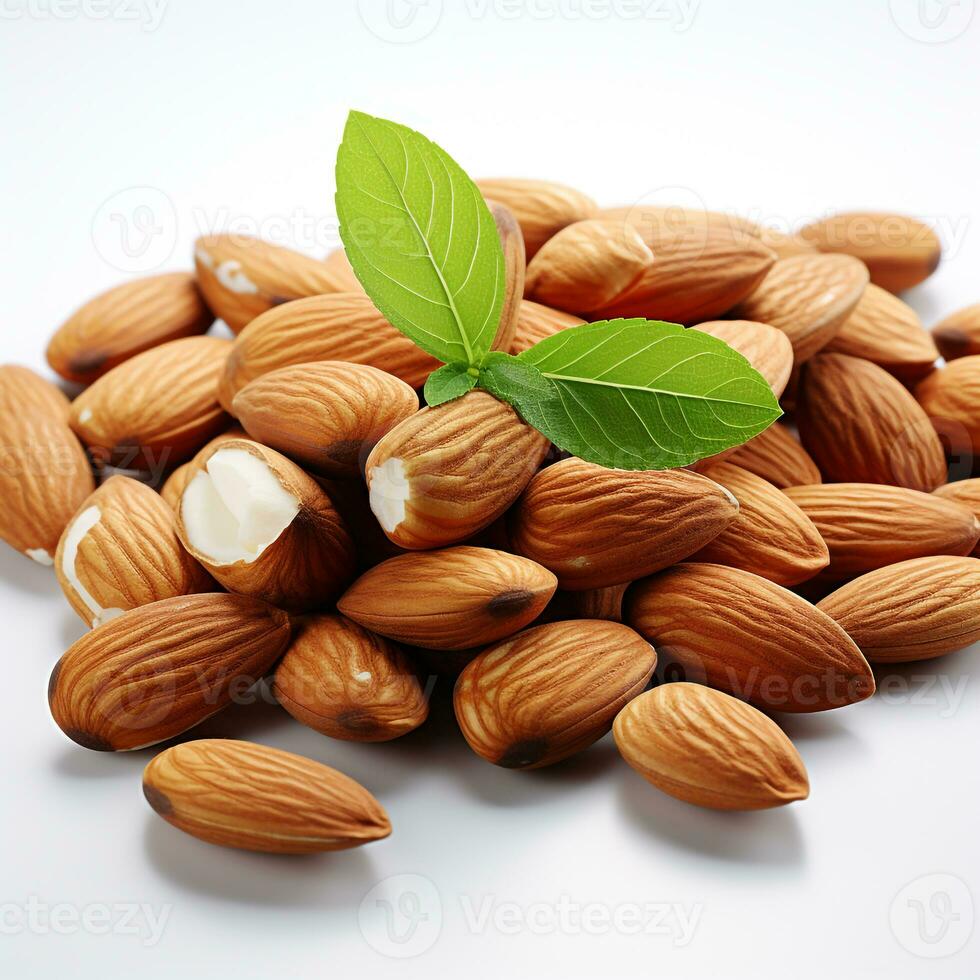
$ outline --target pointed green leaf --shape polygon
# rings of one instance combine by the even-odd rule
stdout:
[[[457,363],[443,366],[431,374],[425,383],[424,394],[427,406],[436,406],[460,397],[475,387],[477,380],[477,372],[464,364]]]

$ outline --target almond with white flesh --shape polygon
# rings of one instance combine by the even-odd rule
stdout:
[[[521,304],[514,336],[510,349],[511,353],[516,354],[528,349],[540,341],[568,327],[586,323],[582,318],[525,299]]]
[[[440,366],[437,360],[424,352],[386,320],[365,294],[361,293],[338,293],[294,301],[270,311],[251,322],[234,341],[218,386],[218,399],[230,411],[236,393],[254,379],[282,367],[320,361],[344,361],[369,365],[395,376],[414,388],[422,387],[428,375]]]
[[[286,650],[291,630],[287,614],[252,598],[218,593],[168,598],[127,611],[90,631],[70,647],[56,665],[49,680],[48,701],[54,720],[68,737],[83,747],[103,751],[133,750],[155,744],[182,733],[228,705],[237,691],[241,693],[264,675]]]
[[[547,181],[513,178],[486,178],[475,181],[486,200],[503,204],[516,218],[523,235],[527,261],[531,260],[544,243],[566,226],[578,221],[593,217],[599,209],[594,201],[585,194],[564,185]]]
[[[513,408],[482,391],[471,391],[465,396],[436,407],[427,407],[398,425],[378,442],[367,459],[366,474],[372,510],[388,537],[399,546],[413,550],[435,548],[460,542],[486,527],[506,511],[527,485],[548,452],[549,440],[522,421]]]
[[[784,492],[813,522],[829,549],[830,562],[825,575],[831,579],[841,579],[913,558],[937,555],[970,555],[980,537],[980,522],[971,509],[936,495],[903,488],[864,483],[839,483],[787,488]]]
[[[226,440],[195,460],[195,469],[182,494],[177,515],[177,532],[184,546],[222,585],[234,592],[258,598],[292,611],[300,611],[328,605],[352,579],[355,568],[354,545],[337,511],[319,485],[292,461],[271,449],[248,440]]]
[[[94,488],[92,469],[83,448],[67,424],[68,400],[55,386],[28,369],[11,365],[0,366],[0,416],[3,420],[4,433],[0,466],[0,538],[16,550],[42,565],[53,565],[59,538],[74,512]]]
[[[803,444],[817,464],[825,481],[880,483],[928,492],[946,481],[946,464],[942,445],[926,413],[902,384],[883,369],[868,361],[841,354],[819,354],[806,365],[797,412],[797,423]]]
[[[232,403],[232,411],[252,438],[288,456],[308,470],[327,477],[359,477],[370,449],[383,435],[419,410],[418,397],[412,388],[394,376],[367,365],[335,361],[324,361],[286,367],[261,375],[238,392]]]
[[[980,521],[980,478],[973,478],[946,484],[935,489],[933,494],[947,500],[961,505],[971,510],[976,518]],[[980,557],[980,544],[978,544],[971,554],[976,557]]]
[[[818,607],[843,627],[872,663],[896,663],[935,658],[966,647],[980,640],[980,560],[972,557],[937,556],[912,559],[872,571],[848,583],[822,600]]]
[[[780,585],[795,585],[813,578],[827,566],[830,556],[818,529],[806,514],[779,489],[757,475],[728,462],[719,462],[704,470],[703,474],[732,493],[739,505],[736,519],[717,536],[692,557],[693,561],[721,564],[750,571]]]
[[[741,700],[699,684],[680,682],[664,684],[635,698],[617,715],[613,728],[614,739],[624,760],[651,784],[671,796],[694,805],[721,810],[753,811],[775,807],[808,798],[809,784],[806,768],[791,741],[769,717]]]
[[[957,311],[942,320],[931,329],[932,336],[943,358],[948,361],[967,356],[980,355],[980,302]]]
[[[496,334],[490,349],[509,352],[513,344],[525,286],[526,260],[524,242],[521,229],[512,212],[504,205],[494,201],[487,202],[495,222],[504,257],[505,293]]]
[[[345,740],[368,742],[387,741],[404,735],[420,726],[428,716],[428,703],[420,679],[405,655],[395,644],[364,629],[345,617],[334,615],[317,615],[304,622],[276,670],[273,689],[279,703],[298,721],[327,736]]]
[[[954,360],[931,374],[915,387],[915,397],[933,423],[937,431],[949,445],[951,456],[971,457],[975,469],[980,458],[980,354]]]
[[[144,277],[113,288],[95,297],[75,312],[56,332],[49,343],[46,356],[51,367],[65,379],[88,385],[118,364],[143,351],[168,341],[204,333],[214,321],[214,316],[205,304],[193,273],[177,272]]]
[[[792,345],[784,332],[764,323],[742,320],[718,320],[698,324],[691,328],[717,337],[744,356],[769,384],[778,400],[785,389],[792,371],[794,358]]]
[[[690,470],[632,471],[614,470],[570,457],[541,470],[530,482],[510,516],[509,527],[513,549],[554,572],[562,589],[574,591],[606,587],[635,580],[692,555],[731,525],[738,515],[738,503],[727,489]]]
[[[112,476],[85,500],[62,534],[56,554],[55,565],[59,583],[71,606],[88,626],[97,626],[127,610],[165,598],[211,591],[217,587],[199,563],[186,552],[177,537],[173,510],[162,497],[149,487],[129,477]]]
[[[733,313],[734,317],[766,323],[785,332],[793,345],[796,364],[805,361],[830,342],[854,311],[868,283],[868,271],[860,262],[848,256],[808,255],[804,254],[777,261],[759,286],[737,306]]]
[[[777,422],[735,450],[726,460],[761,477],[781,489],[790,486],[821,483],[821,474],[815,463],[797,439],[787,427]]]
[[[195,471],[195,461],[198,456],[202,457],[208,454],[214,447],[222,442],[232,439],[247,438],[247,434],[241,426],[235,424],[206,443],[191,460],[186,463],[182,464],[171,472],[160,489],[160,494],[172,509],[176,512],[179,506],[179,500],[187,483]]]
[[[557,588],[556,576],[532,560],[487,548],[461,546],[428,552],[397,556],[379,564],[359,577],[337,603],[339,611],[365,628],[401,642],[430,649],[458,650],[490,643],[513,634],[533,621],[545,607]]]
[[[192,337],[175,340],[143,352],[117,366],[80,394],[73,403],[70,424],[98,461],[129,468],[150,470],[183,462],[230,424],[216,397],[217,383],[232,345],[229,341],[213,337]]]
[[[729,693],[762,709],[795,712],[822,711],[855,703],[870,697],[876,687],[871,670],[855,643],[831,617],[791,591],[749,572],[719,565],[690,563],[679,565],[632,585],[626,596],[626,622],[656,646],[663,662],[681,670],[686,678]]]
[[[456,719],[469,746],[481,757],[504,768],[525,769],[551,765],[583,750],[607,733],[620,709],[646,688],[657,662],[657,651],[632,630],[620,624],[597,620],[577,620],[534,627],[481,653],[464,668],[455,685],[454,700]]]
[[[941,259],[941,244],[935,233],[921,221],[905,215],[876,212],[849,212],[836,214],[800,229],[800,235],[822,252],[842,253],[860,259],[869,269],[871,282],[894,293],[909,289],[928,278],[937,268]]]
[[[254,318],[272,308],[295,299],[342,291],[346,284],[344,277],[335,273],[328,263],[312,258],[288,248],[245,235],[233,234],[218,234],[198,237],[194,249],[195,265],[200,288],[210,308],[236,334]]]
[[[181,831],[206,842],[227,847],[278,854],[304,854],[348,849],[388,837],[392,827],[385,811],[371,793],[353,779],[336,770],[309,759],[267,746],[231,739],[201,739],[170,747],[151,760],[143,774],[143,791],[148,803],[162,818]]]

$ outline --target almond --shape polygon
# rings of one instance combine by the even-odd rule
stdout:
[[[830,554],[818,530],[808,516],[776,487],[757,475],[730,463],[720,461],[704,471],[704,475],[729,490],[739,503],[736,519],[717,536],[692,557],[693,561],[720,564],[749,571],[778,584],[793,585],[809,580],[827,566]]]
[[[581,318],[525,299],[520,306],[516,328],[510,351],[515,354],[530,348],[540,341],[568,327],[579,325],[586,322]]]
[[[871,362],[841,354],[820,354],[809,362],[804,373],[797,419],[802,442],[816,462],[827,481],[878,483],[929,491],[946,481],[946,466],[942,446],[924,411],[898,380]]]
[[[70,404],[59,390],[29,369],[11,365],[0,366],[0,415],[5,427],[0,464],[0,537],[12,547],[43,565],[52,565],[59,538],[75,510],[94,489],[92,470],[85,452],[65,421]]]
[[[933,491],[934,495],[959,504],[971,510],[979,521],[980,519],[980,478],[962,480],[940,486]],[[975,557],[980,557],[980,544],[978,544],[971,553]]]
[[[831,552],[827,578],[840,579],[913,558],[944,554],[969,555],[980,537],[980,522],[970,509],[937,496],[904,488],[862,483],[839,483],[786,488],[785,493],[813,522]]]
[[[735,214],[674,205],[635,204],[637,205],[603,208],[597,216],[603,219],[624,222],[638,229],[645,241],[651,241],[662,235],[679,231],[692,238],[696,237],[704,243],[709,237],[734,238],[738,240],[759,239],[763,230],[751,220]]]
[[[912,559],[872,571],[841,587],[819,603],[819,608],[839,623],[855,641],[869,660],[875,663],[902,662],[933,658],[968,646],[980,639],[980,560],[970,557],[936,556]]]
[[[965,356],[980,355],[980,302],[957,311],[945,318],[933,327],[932,336],[943,358],[949,361]]]
[[[494,218],[504,257],[505,281],[505,295],[500,314],[498,328],[491,349],[509,352],[514,341],[525,284],[526,259],[522,231],[512,212],[501,203],[490,201],[488,205]]]
[[[527,260],[530,261],[545,242],[567,225],[594,216],[598,209],[594,201],[583,193],[561,184],[546,181],[511,178],[488,178],[475,181],[484,198],[501,203],[511,211],[519,224],[523,235]]]
[[[595,589],[569,592],[556,593],[556,597],[568,611],[568,615],[561,618],[605,620],[618,623],[622,623],[622,604],[629,583],[623,583],[618,585]]]
[[[194,251],[196,270],[200,287],[211,310],[236,333],[256,317],[273,307],[295,299],[342,291],[346,284],[345,277],[334,272],[330,265],[290,249],[244,235],[234,234],[217,234],[197,238]]]
[[[697,551],[731,524],[738,515],[738,504],[729,492],[707,478],[687,470],[637,471],[613,470],[572,457],[545,468],[532,479],[509,519],[513,549],[556,573],[561,589],[581,591],[629,582],[675,563]]]
[[[733,317],[767,323],[785,332],[792,343],[796,362],[800,363],[808,359],[831,341],[855,309],[868,283],[867,269],[858,261],[848,256],[802,254],[777,261],[759,286],[733,310]]]
[[[204,333],[215,319],[199,292],[193,272],[175,272],[145,277],[121,285],[100,294],[80,308],[56,331],[47,348],[47,361],[57,373],[74,382],[89,384],[118,364],[147,349],[172,340]]]
[[[386,320],[364,293],[337,293],[287,303],[257,318],[244,329],[232,345],[218,389],[218,399],[229,411],[236,393],[252,380],[273,370],[292,365],[320,361],[346,361],[370,365],[397,377],[414,388],[420,388],[430,373],[440,366],[437,360],[424,352]]]
[[[767,324],[743,320],[721,320],[702,323],[691,328],[719,338],[744,356],[769,384],[778,400],[785,389],[792,371],[794,355],[792,345],[785,333]]]
[[[653,785],[675,798],[700,806],[722,810],[760,810],[808,798],[809,790],[808,776],[796,748],[776,724],[764,714],[734,697],[701,685],[683,682],[666,684],[640,695],[625,706],[617,716],[612,730],[619,751],[628,764]]]
[[[597,620],[578,620],[534,627],[481,653],[464,668],[455,685],[454,699],[455,715],[468,745],[481,757],[504,768],[535,768],[556,763],[588,747],[608,732],[618,711],[647,686],[656,663],[656,651],[632,630],[623,625]]]
[[[73,402],[70,423],[75,432],[92,450],[98,460],[135,469],[151,469],[183,462],[230,422],[215,398],[216,385],[231,347],[229,341],[212,337],[191,337],[172,341],[138,354],[102,376]]]
[[[483,391],[472,391],[460,398],[434,408],[429,406],[398,425],[377,443],[366,462],[366,477],[370,492],[371,508],[388,537],[399,546],[412,549],[434,548],[462,541],[486,527],[506,511],[528,483],[547,453],[549,443],[540,433],[523,422],[511,407]]]
[[[534,257],[527,269],[526,295],[539,303],[583,314],[604,307],[629,288],[654,259],[653,253],[634,228],[626,223],[604,219],[588,219],[568,226],[546,242]]]
[[[160,489],[160,494],[175,513],[179,507],[179,502],[187,483],[195,471],[195,462],[198,457],[203,457],[211,452],[213,447],[231,439],[247,438],[247,434],[241,426],[234,424],[224,431],[207,442],[198,452],[194,458],[187,463],[182,464],[171,472]]]
[[[338,287],[338,292],[362,292],[363,288],[351,265],[343,247],[339,247],[332,250],[326,257],[324,261]]]
[[[365,572],[338,601],[338,609],[346,616],[370,630],[402,642],[431,649],[457,650],[490,643],[515,633],[537,617],[554,594],[557,583],[553,574],[531,560],[488,548],[462,546],[424,553],[396,556]]]
[[[157,755],[146,767],[143,778],[143,792],[151,807],[171,825],[205,842],[253,851],[294,854],[347,849],[387,837],[392,829],[386,813],[376,799],[357,782],[334,769],[292,753],[244,741],[217,739],[201,739],[174,746]]]
[[[359,477],[368,453],[375,443],[396,425],[418,411],[418,397],[412,388],[394,376],[367,365],[335,361],[323,361],[284,367],[260,376],[240,390],[233,399],[232,412],[254,439],[290,457],[310,471],[330,477]]]
[[[949,442],[951,455],[973,456],[974,467],[980,454],[980,354],[954,360],[921,381],[915,390],[915,396],[939,433]]]
[[[273,450],[247,439],[221,441],[195,460],[193,472],[182,494],[177,515],[177,532],[185,548],[226,588],[292,610],[306,610],[327,604],[341,592],[355,574],[354,546],[341,518],[320,486],[293,462]]]
[[[821,475],[816,465],[806,451],[785,425],[775,423],[738,448],[728,457],[727,461],[756,474],[781,489],[789,486],[820,483]]]
[[[127,610],[166,598],[210,591],[216,585],[200,564],[185,551],[176,534],[174,513],[163,498],[149,487],[129,477],[113,476],[86,499],[66,527],[59,542],[55,562],[59,583],[71,606],[89,626],[97,626]]]
[[[685,677],[734,695],[761,708],[795,712],[821,711],[861,701],[873,694],[875,686],[871,670],[852,640],[831,617],[787,589],[748,572],[717,564],[682,564],[633,585],[626,596],[626,622],[655,645],[665,662],[681,670]]]
[[[788,258],[797,255],[812,254],[817,251],[815,247],[798,234],[784,232],[768,226],[759,226],[759,237],[763,244],[776,254],[778,259]]]
[[[941,256],[941,245],[935,233],[924,223],[904,215],[868,212],[850,212],[836,214],[802,228],[799,235],[823,252],[842,253],[856,257],[868,267],[872,282],[894,293],[910,288],[925,280],[937,269]]]
[[[248,597],[212,593],[165,599],[127,611],[87,633],[67,650],[55,667],[49,682],[48,699],[54,720],[69,738],[86,748],[109,751],[137,749],[172,738],[223,708],[264,674],[284,652],[291,633],[287,614]]]

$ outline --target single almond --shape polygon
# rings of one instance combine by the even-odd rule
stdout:
[[[496,334],[492,346],[493,350],[510,351],[515,337],[525,284],[526,260],[524,241],[521,228],[511,210],[499,202],[487,201],[495,222],[504,257],[505,293]]]
[[[585,321],[579,317],[525,299],[521,304],[514,336],[510,349],[511,353],[516,354],[528,349],[540,341],[568,327],[584,324]]]
[[[967,356],[980,355],[980,302],[950,314],[932,328],[932,336],[943,358],[948,361]]]
[[[778,400],[785,389],[792,371],[794,357],[792,345],[784,332],[764,323],[742,320],[718,320],[698,324],[691,328],[719,338],[744,356],[769,384]]]
[[[247,438],[247,434],[243,428],[236,423],[232,425],[224,431],[207,442],[189,462],[180,465],[170,472],[160,489],[161,495],[175,513],[178,509],[180,498],[187,483],[196,471],[195,464],[198,457],[202,458],[210,453],[215,446],[223,442],[233,439]]]
[[[756,474],[781,489],[790,486],[819,483],[822,475],[813,460],[787,427],[779,423],[775,423],[737,449],[728,457],[727,461]]]
[[[675,205],[656,205],[641,203],[635,205],[604,208],[598,214],[599,218],[628,224],[638,230],[645,241],[650,242],[661,236],[680,232],[692,239],[696,238],[703,242],[709,237],[732,238],[739,240],[760,239],[763,229],[753,221],[737,214]]]
[[[962,480],[940,486],[933,491],[935,495],[963,506],[971,510],[977,519],[980,520],[980,478]],[[980,557],[980,543],[970,553],[975,557]]]
[[[980,354],[956,359],[935,371],[918,384],[915,390],[915,397],[931,420],[937,431],[949,445],[951,455],[967,457],[976,466],[976,461],[980,456]]]
[[[575,591],[558,591],[538,622],[550,622],[568,619],[593,619],[621,623],[623,601],[629,583],[595,589]]]
[[[817,249],[799,234],[786,232],[769,226],[759,226],[759,238],[769,249],[775,253],[778,259],[787,258],[798,255],[815,253]]]
[[[4,400],[3,408],[11,413],[5,418],[13,418],[13,413],[22,414],[37,414],[67,422],[71,413],[71,403],[63,391],[50,381],[29,368],[12,364],[0,365],[0,395]]]
[[[351,265],[343,247],[339,247],[330,251],[324,259],[324,263],[330,271],[337,285],[340,292],[362,292],[363,288]]]
[[[392,829],[387,814],[371,793],[345,774],[304,757],[259,744],[229,739],[203,739],[172,746],[152,759],[143,773],[143,791],[149,805],[165,820],[182,831],[209,843],[259,852],[300,854],[347,849],[387,837]]]

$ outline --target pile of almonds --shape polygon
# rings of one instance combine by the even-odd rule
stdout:
[[[269,674],[280,705],[300,722],[333,739],[381,742],[407,734],[427,721],[426,674],[455,678],[454,712],[465,741],[485,760],[513,769],[550,765],[582,751],[611,730],[624,760],[659,789],[690,803],[722,809],[760,809],[807,797],[804,762],[769,713],[823,711],[866,700],[876,689],[871,665],[937,657],[980,640],[980,479],[970,478],[980,445],[980,305],[955,313],[928,332],[897,294],[925,280],[939,264],[940,243],[924,223],[894,214],[839,214],[787,235],[726,214],[648,207],[602,209],[582,193],[551,183],[504,179],[479,182],[498,224],[509,276],[496,348],[516,352],[583,320],[636,316],[679,322],[717,336],[745,355],[770,384],[799,433],[781,421],[742,446],[683,470],[611,470],[560,453],[504,403],[478,389],[438,407],[420,407],[418,391],[438,363],[389,324],[365,295],[341,250],[322,261],[243,236],[204,236],[195,247],[195,272],[161,274],[126,283],[89,301],[55,333],[46,354],[53,370],[83,388],[74,400],[26,367],[0,367],[0,404],[6,420],[0,534],[11,546],[54,570],[67,600],[91,630],[66,651],[50,676],[49,710],[65,734],[86,749],[135,750],[179,737]],[[389,835],[389,817],[366,788],[320,763],[245,741],[203,739],[172,744],[145,767],[144,795],[159,815],[189,834],[220,844],[283,853],[347,848]],[[205,334],[217,318],[236,334],[233,340]]]

